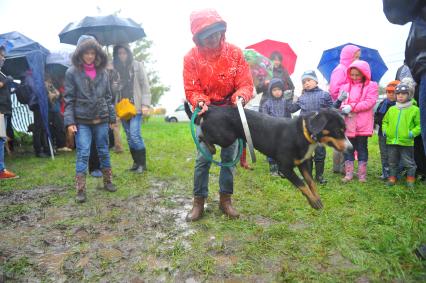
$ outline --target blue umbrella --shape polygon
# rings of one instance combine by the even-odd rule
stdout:
[[[361,55],[360,59],[368,62],[371,68],[372,80],[378,82],[386,72],[388,69],[382,58],[377,50],[351,43],[347,43],[324,51],[323,52],[322,56],[317,68],[326,79],[328,82],[330,81],[331,73],[340,62],[340,54],[343,47],[350,44],[358,46],[361,50]]]
[[[70,23],[63,29],[59,35],[61,43],[66,43],[76,45],[80,36],[85,34],[94,36],[101,45],[113,45],[133,42],[144,37],[145,33],[143,28],[133,20],[128,18],[121,18],[114,15],[109,15],[107,16],[85,17],[81,21],[74,23]]]

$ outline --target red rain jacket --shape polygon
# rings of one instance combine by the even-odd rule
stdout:
[[[249,67],[243,56],[241,49],[224,41],[226,40],[223,32],[220,45],[217,50],[207,49],[199,45],[198,40],[198,34],[213,24],[220,22],[226,24],[215,10],[205,9],[191,13],[191,29],[196,46],[191,49],[184,57],[184,68],[183,73],[185,93],[188,101],[195,107],[199,101],[204,101],[208,104],[230,105],[236,103],[236,98],[239,96],[243,97],[246,103],[253,97],[253,82]]]

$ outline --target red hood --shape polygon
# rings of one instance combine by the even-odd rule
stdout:
[[[190,17],[191,31],[193,35],[193,39],[194,43],[198,46],[198,34],[203,31],[210,26],[214,24],[221,23],[223,23],[226,28],[226,23],[217,12],[216,10],[212,9],[204,9],[200,10],[197,10],[191,13]],[[222,37],[222,43],[224,40],[224,34]]]

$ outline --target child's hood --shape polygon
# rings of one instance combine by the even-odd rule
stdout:
[[[191,31],[193,35],[193,40],[196,45],[198,45],[198,35],[205,30],[215,24],[222,23],[225,27],[226,28],[226,23],[222,18],[217,12],[216,10],[212,9],[202,9],[204,10],[199,10],[195,11],[190,15],[190,19]]]
[[[353,62],[353,59],[356,52],[360,50],[359,46],[351,45],[352,44],[344,46],[340,54],[340,64],[341,64],[347,67]]]
[[[368,84],[371,80],[371,71],[368,62],[361,60],[355,60],[349,67],[347,70],[347,75],[349,79],[350,77],[350,72],[352,68],[355,68],[359,70],[366,78],[365,85],[369,85]]]
[[[274,87],[278,87],[282,90],[284,89],[284,85],[283,81],[279,78],[274,78],[272,79],[271,80],[269,84],[268,91],[268,92],[271,96],[272,94],[272,90]]]

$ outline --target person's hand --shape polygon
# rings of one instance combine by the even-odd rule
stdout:
[[[69,135],[71,135],[71,136],[75,134],[77,131],[77,126],[75,125],[72,125],[68,126],[67,130]]]
[[[201,102],[198,102],[197,106],[201,109],[199,113],[197,114],[200,115],[201,115],[207,111],[208,111],[208,107],[206,103],[203,101],[199,101]]]
[[[348,97],[348,92],[347,92],[343,90],[342,89],[339,93],[338,99],[339,101],[343,101],[347,99]]]
[[[293,100],[294,95],[294,91],[292,90],[287,90],[283,92],[284,99],[287,100]]]
[[[269,85],[270,81],[271,80],[265,80],[264,83],[265,85]]]
[[[413,138],[413,134],[412,131],[409,131],[409,138],[413,139],[411,138]]]
[[[117,124],[115,123],[110,123],[109,126],[111,130],[112,128],[112,130],[117,127]]]
[[[352,108],[350,105],[346,105],[342,107],[342,113],[347,114],[349,114],[351,112]]]
[[[241,103],[243,107],[244,107],[246,103],[243,97],[239,96],[237,96],[233,102],[234,106],[238,106],[237,105],[238,100],[241,100]]]

